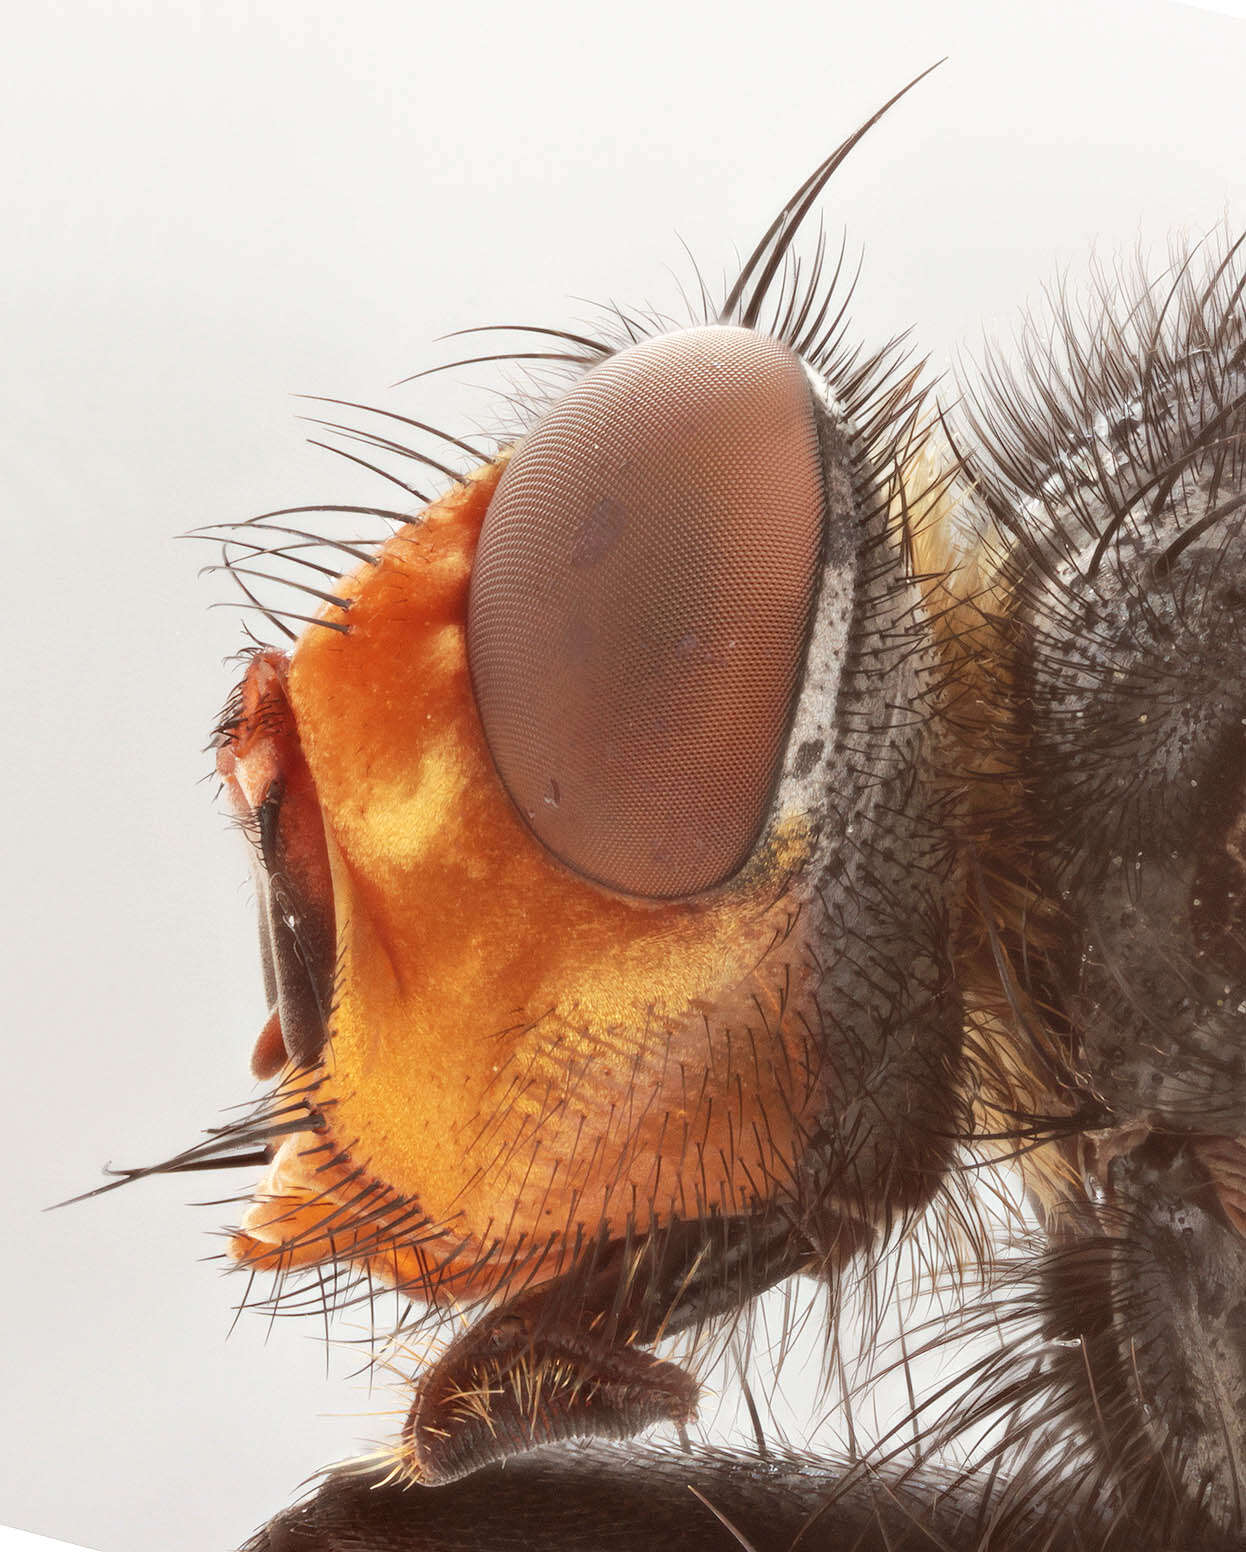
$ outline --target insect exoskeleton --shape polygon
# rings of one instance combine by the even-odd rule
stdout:
[[[1177,253],[1158,280],[1139,268],[1100,277],[1089,304],[1067,301],[1025,331],[1016,370],[994,363],[960,437],[979,520],[993,528],[988,588],[961,608],[970,642],[962,694],[948,722],[974,769],[967,867],[977,943],[960,963],[984,1131],[1013,1137],[1049,1247],[992,1306],[991,1321],[1018,1334],[999,1363],[984,1372],[964,1418],[1042,1407],[1032,1469],[1089,1501],[1105,1489],[1160,1545],[1192,1545],[1217,1529],[1241,1531],[1240,1472],[1246,1453],[1246,911],[1246,594],[1246,382],[1240,246],[1219,236]],[[1051,1343],[1040,1351],[1022,1334],[1037,1319]]]
[[[896,347],[866,359],[842,346],[844,301],[820,243],[807,281],[787,260],[795,231],[857,135],[816,170],[780,214],[719,306],[686,328],[649,334],[627,313],[610,339],[536,331],[576,373],[515,444],[478,466],[339,581],[291,654],[257,654],[220,730],[220,769],[240,813],[256,828],[272,1014],[257,1048],[256,1071],[281,1077],[265,1113],[285,1134],[232,1246],[239,1262],[276,1271],[345,1260],[429,1306],[469,1305],[476,1317],[420,1379],[400,1456],[411,1476],[438,1481],[543,1440],[688,1420],[696,1405],[696,1380],[645,1350],[661,1337],[731,1312],[792,1271],[826,1275],[923,1209],[961,1137],[961,1010],[949,949],[960,886],[948,834],[955,791],[941,764],[939,661],[913,556],[943,484],[923,484],[924,391]]]

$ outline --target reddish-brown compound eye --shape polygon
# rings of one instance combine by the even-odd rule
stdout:
[[[468,626],[469,665],[485,734],[503,783],[539,840],[570,867],[617,890],[651,898],[686,896],[723,882],[746,862],[766,821],[792,722],[817,594],[826,506],[814,396],[802,362],[787,345],[740,327],[706,325],[635,344],[592,370],[548,411],[513,456],[485,515],[472,578]]]

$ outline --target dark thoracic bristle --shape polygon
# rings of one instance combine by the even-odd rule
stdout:
[[[1242,242],[1216,233],[1198,248],[1173,253],[1166,276],[1149,276],[1143,263],[1096,277],[1092,302],[1083,311],[1065,291],[1057,299],[1052,320],[1032,323],[1019,339],[1019,367],[994,357],[985,363],[986,393],[966,395],[963,417],[979,496],[1016,536],[1026,561],[1039,550],[1057,561],[1078,556],[1077,571],[1092,580],[1123,533],[1156,528],[1166,510],[1190,501],[1191,475],[1204,482],[1213,508],[1223,499],[1234,502],[1246,456],[1242,443],[1244,349]]]
[[[1241,1340],[1246,1250],[1230,1213],[1246,1110],[1241,1050],[1246,967],[1240,834],[1246,803],[1246,630],[1240,595],[1245,566],[1246,374],[1241,245],[1221,235],[1176,255],[1158,281],[1137,270],[1097,279],[1088,305],[1060,292],[1051,318],[1028,324],[1015,368],[988,361],[982,390],[967,392],[956,439],[973,481],[973,500],[997,530],[992,581],[965,628],[980,699],[962,704],[958,735],[975,775],[978,965],[961,970],[973,1013],[971,1046],[986,1114],[1052,1139],[1021,1158],[1049,1243],[982,1307],[983,1321],[1021,1323],[947,1423],[957,1431],[1019,1408],[1000,1445],[1021,1461],[1019,1481],[1054,1468],[1057,1491],[1117,1504],[1117,1525],[1145,1547],[1198,1545],[1243,1531],[1239,1476],[1246,1425],[1246,1351]]]

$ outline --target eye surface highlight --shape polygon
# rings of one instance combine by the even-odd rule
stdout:
[[[513,456],[485,515],[472,575],[468,628],[469,665],[485,735],[503,783],[534,833],[551,852],[577,871],[622,892],[658,899],[690,895],[725,881],[747,861],[764,824],[788,739],[816,601],[827,517],[814,389],[791,347],[742,327],[694,327],[631,346],[590,371],[551,407]]]

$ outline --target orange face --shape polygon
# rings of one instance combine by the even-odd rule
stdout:
[[[687,900],[654,902],[625,897],[579,876],[540,845],[501,783],[484,738],[469,673],[466,624],[472,563],[484,514],[507,459],[503,457],[431,507],[339,587],[349,631],[311,630],[300,640],[280,686],[272,654],[254,660],[245,685],[252,703],[221,752],[221,770],[247,812],[257,811],[278,779],[292,852],[313,856],[322,826],[338,933],[332,1012],[313,1102],[325,1132],[286,1138],[233,1247],[239,1259],[285,1265],[350,1250],[421,1294],[481,1295],[518,1268],[556,1270],[579,1241],[606,1226],[612,1238],[677,1218],[745,1213],[780,1192],[802,1150],[819,1088],[799,966],[787,952],[768,967],[768,951],[790,934],[796,910],[788,885],[809,850],[800,821],[778,824],[756,856],[728,885]],[[399,1242],[352,1224],[351,1200],[374,1210],[381,1191],[407,1227]],[[308,865],[309,895],[321,888],[322,873]]]

